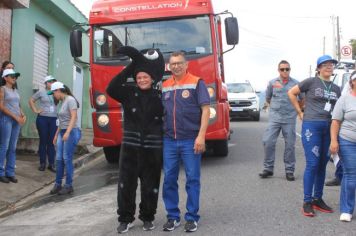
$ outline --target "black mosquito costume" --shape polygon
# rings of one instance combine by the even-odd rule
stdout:
[[[119,168],[118,195],[117,193],[118,208],[117,212],[119,222],[133,222],[135,213],[136,206],[135,201],[138,182],[138,178],[140,178],[141,202],[139,205],[140,210],[138,218],[144,221],[153,221],[156,211],[159,192],[160,178],[162,162],[162,127],[163,107],[161,103],[161,92],[156,89],[142,90],[138,88],[136,84],[128,83],[126,79],[131,78],[136,79],[137,72],[145,72],[151,76],[155,83],[159,82],[162,78],[164,71],[164,60],[162,55],[158,50],[148,49],[141,52],[132,47],[124,46],[117,51],[130,57],[132,61],[127,67],[112,79],[107,89],[107,93],[113,98],[121,103],[124,112],[123,137],[121,148]]]

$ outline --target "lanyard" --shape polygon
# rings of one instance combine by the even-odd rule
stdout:
[[[330,102],[330,93],[332,84],[330,82],[329,86],[326,86],[325,82],[324,81],[324,80],[319,77],[319,78],[323,84],[327,92],[328,96],[328,102]]]

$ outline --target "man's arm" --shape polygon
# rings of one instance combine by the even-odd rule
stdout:
[[[194,147],[195,154],[202,153],[205,151],[205,136],[209,121],[210,113],[210,107],[207,103],[207,105],[203,105],[201,106],[202,112],[201,119],[201,123],[198,135],[196,139],[195,140]]]

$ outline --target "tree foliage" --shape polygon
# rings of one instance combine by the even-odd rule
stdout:
[[[356,39],[351,39],[349,42],[352,48],[352,58],[355,59],[356,59]]]

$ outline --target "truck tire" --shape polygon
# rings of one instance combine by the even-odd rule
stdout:
[[[103,147],[103,152],[104,150],[105,157],[108,163],[112,164],[119,163],[120,151],[120,145],[117,146]]]
[[[228,154],[228,140],[216,140],[218,141],[214,141],[213,147],[213,151],[215,156],[224,157],[226,157]]]

